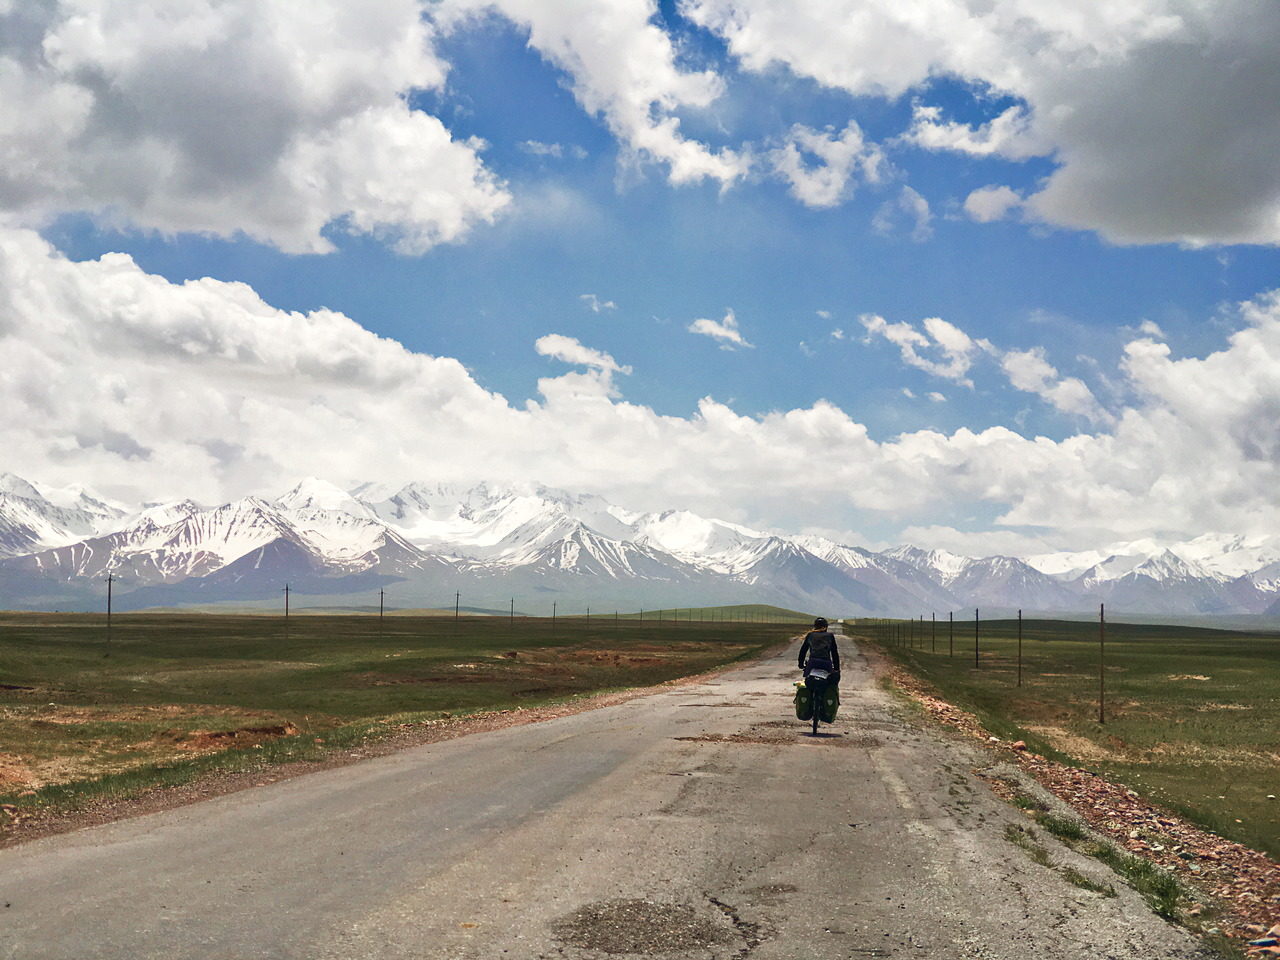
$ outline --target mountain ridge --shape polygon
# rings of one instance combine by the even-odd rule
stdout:
[[[664,607],[759,601],[859,616],[918,616],[921,612],[981,608],[991,611],[1083,612],[1104,602],[1117,613],[1259,614],[1280,604],[1280,540],[1211,533],[1180,543],[1133,541],[1099,550],[1036,555],[972,557],[905,544],[878,551],[813,535],[780,535],[678,509],[646,513],[625,509],[593,494],[578,494],[539,484],[364,483],[349,490],[312,476],[274,497],[248,496],[215,506],[184,500],[145,503],[132,510],[78,487],[61,490],[0,473],[0,604],[17,608],[92,607],[103,576],[117,576],[120,607],[270,598],[288,581],[301,596],[344,597],[360,591],[392,588],[401,606],[439,606],[456,593],[509,598],[531,608],[611,599],[621,606]]]

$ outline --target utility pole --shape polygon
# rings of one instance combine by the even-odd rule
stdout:
[[[460,601],[460,592],[455,592],[455,620],[459,619]]]
[[[1023,637],[1022,616],[1022,612],[1020,608],[1018,611],[1018,641],[1017,654],[1018,658],[1017,667],[1017,687],[1022,687],[1022,641]]]
[[[283,590],[284,596],[284,615],[286,620],[288,619],[290,610],[290,586],[287,582]]]
[[[949,611],[949,657],[954,657],[954,611]]]
[[[106,623],[107,635],[106,633],[107,645],[107,649],[106,656],[109,657],[112,634],[111,630],[112,626],[112,588],[115,578],[110,572],[106,580],[108,589],[107,594]]]
[[[974,656],[975,654],[975,669],[979,668],[979,612],[977,608],[975,608],[975,621],[974,625],[975,629],[974,633],[975,641]]]
[[[1100,604],[1099,641],[1099,723],[1105,725],[1105,604]]]
[[[385,590],[380,587],[379,596],[380,598],[379,609],[380,626],[384,613],[384,600]]]
[[[552,618],[553,624],[553,630],[556,624],[557,608],[557,603],[553,600],[553,614]]]
[[[936,612],[931,612],[931,652],[936,653]]]
[[[589,628],[590,620],[590,608],[588,605],[586,608],[586,624]]]
[[[514,599],[512,597],[510,607],[510,624],[512,628],[514,625]]]

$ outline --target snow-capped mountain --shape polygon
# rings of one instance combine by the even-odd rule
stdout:
[[[56,490],[6,473],[0,476],[0,606],[89,610],[99,605],[103,577],[113,574],[120,607],[243,601],[274,603],[286,582],[296,594],[326,604],[360,604],[385,588],[397,606],[448,606],[457,592],[474,605],[498,607],[513,601],[531,612],[546,612],[552,602],[628,609],[760,601],[844,615],[909,616],[978,607],[991,617],[1012,611],[1083,612],[1104,601],[1114,613],[1235,614],[1280,609],[1280,539],[1211,534],[1181,543],[1134,541],[1096,550],[1025,557],[973,557],[904,545],[880,552],[811,535],[783,536],[682,510],[636,513],[593,495],[580,495],[535,484],[368,483],[348,490],[318,478],[306,478],[282,494],[209,506],[182,499],[127,508],[79,488]]]
[[[89,495],[84,489],[72,488],[64,489],[38,486],[10,473],[2,473],[0,477],[0,557],[23,555],[38,549],[72,543],[108,529],[125,515],[125,510]]]

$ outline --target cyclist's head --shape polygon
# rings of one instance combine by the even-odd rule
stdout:
[[[819,617],[814,620],[814,630],[826,630],[828,626],[828,622],[825,618]]]

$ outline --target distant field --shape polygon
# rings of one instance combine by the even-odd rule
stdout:
[[[1023,621],[1023,687],[1016,688],[1016,621],[982,621],[979,634],[980,666],[975,670],[973,621],[956,623],[955,658],[949,657],[947,623],[939,623],[936,653],[928,621],[914,648],[886,644],[890,654],[937,687],[947,700],[975,712],[997,736],[1025,739],[1034,750],[1101,772],[1227,837],[1280,857],[1280,801],[1266,795],[1280,795],[1280,635],[1242,633],[1191,627],[1108,624],[1106,636],[1106,725],[1097,723],[1098,667],[1098,624],[1061,621]],[[879,629],[869,621],[847,622],[848,632],[876,637]]]
[[[382,725],[560,699],[601,690],[658,683],[747,657],[787,638],[780,624],[565,618],[557,620],[490,617],[423,617],[329,616],[282,617],[173,614],[117,615],[109,636],[99,615],[0,613],[0,800],[10,802],[26,789],[41,785],[40,795],[55,798],[67,793],[57,786],[109,774],[106,788],[126,790],[148,785],[156,768],[179,768],[227,751],[259,750],[255,756],[287,759],[318,753],[317,737],[332,747]]]

